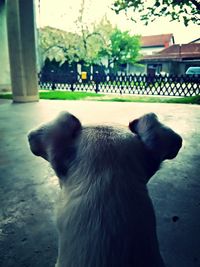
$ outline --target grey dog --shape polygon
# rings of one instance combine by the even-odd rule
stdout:
[[[182,138],[171,129],[162,124],[154,113],[150,113],[132,121],[128,127],[102,125],[82,126],[79,120],[69,112],[63,112],[54,120],[30,132],[28,136],[31,150],[35,155],[40,156],[49,161],[58,176],[61,187],[60,199],[58,204],[57,219],[57,224],[59,236],[57,267],[165,267],[160,253],[157,239],[155,215],[151,200],[149,196],[146,184],[159,168],[162,162],[167,159],[174,159],[182,145]]]

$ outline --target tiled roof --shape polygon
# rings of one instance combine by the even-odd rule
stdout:
[[[161,34],[159,35],[143,36],[141,38],[141,45],[144,49],[144,47],[148,47],[161,46],[166,47],[166,45],[168,45],[173,37],[173,34]]]
[[[196,39],[191,41],[190,43],[200,43],[200,38],[198,38]]]
[[[145,59],[180,59],[199,58],[200,60],[200,43],[191,43],[187,44],[179,45],[180,44],[173,45],[155,54],[146,56],[143,57],[143,61]]]

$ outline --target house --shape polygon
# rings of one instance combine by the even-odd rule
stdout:
[[[175,41],[174,37],[172,33],[168,33],[170,34],[163,34],[146,36],[142,36],[141,39],[141,49],[140,53],[142,57],[148,56],[149,55],[153,55],[157,53],[158,52],[162,51],[162,50],[171,46],[174,45]],[[135,73],[137,74],[142,73],[146,73],[148,72],[146,62],[141,60],[138,65],[135,65],[127,64],[126,71],[128,74]]]
[[[141,54],[144,55],[151,55],[164,49],[165,48],[167,48],[175,43],[173,34],[171,33],[169,34],[165,34],[146,36],[142,36],[141,39]]]
[[[194,66],[200,66],[200,43],[196,42],[189,42],[191,43],[179,45],[181,44],[175,44],[166,48],[159,52],[155,54],[149,55],[145,55],[139,63],[143,64],[147,66],[147,73],[150,74],[160,73],[177,74],[185,74],[186,71],[189,67]]]

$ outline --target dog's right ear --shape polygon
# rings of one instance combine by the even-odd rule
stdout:
[[[182,138],[175,132],[170,128],[159,122],[158,118],[157,117],[154,113],[149,113],[129,123],[129,129],[138,136],[143,143],[146,147],[159,162],[161,162],[166,159],[173,159],[178,153],[182,145]]]
[[[158,124],[158,119],[156,114],[154,113],[149,113],[143,116],[138,119],[136,119],[129,123],[129,129],[134,133],[140,135],[138,136],[142,136],[147,132],[153,127]]]

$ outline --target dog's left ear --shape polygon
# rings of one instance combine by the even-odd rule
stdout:
[[[30,147],[32,153],[45,159],[49,161],[59,178],[64,179],[62,178],[66,176],[70,162],[74,158],[76,151],[75,146],[75,142],[76,138],[81,131],[81,124],[79,120],[73,115],[67,112],[62,112],[56,119],[52,121],[41,126],[35,130],[31,131],[28,136]]]
[[[80,130],[81,128],[81,124],[79,120],[72,114],[67,112],[61,112],[57,118],[54,121],[50,122],[50,127],[52,124],[51,137],[53,142],[57,144],[61,143],[63,144],[66,140],[74,138]]]
[[[45,124],[32,131],[28,134],[28,138],[30,146],[31,152],[37,156],[40,156],[49,161],[52,157],[52,153],[56,154],[60,151],[66,148],[72,141],[81,129],[81,124],[79,120],[73,115],[67,112],[62,112],[56,119]]]
[[[173,159],[178,153],[182,145],[182,138],[176,133],[173,130],[159,122],[158,117],[153,113],[149,113],[129,123],[129,129],[139,137],[146,147],[153,155],[156,158],[161,162],[166,159]]]

